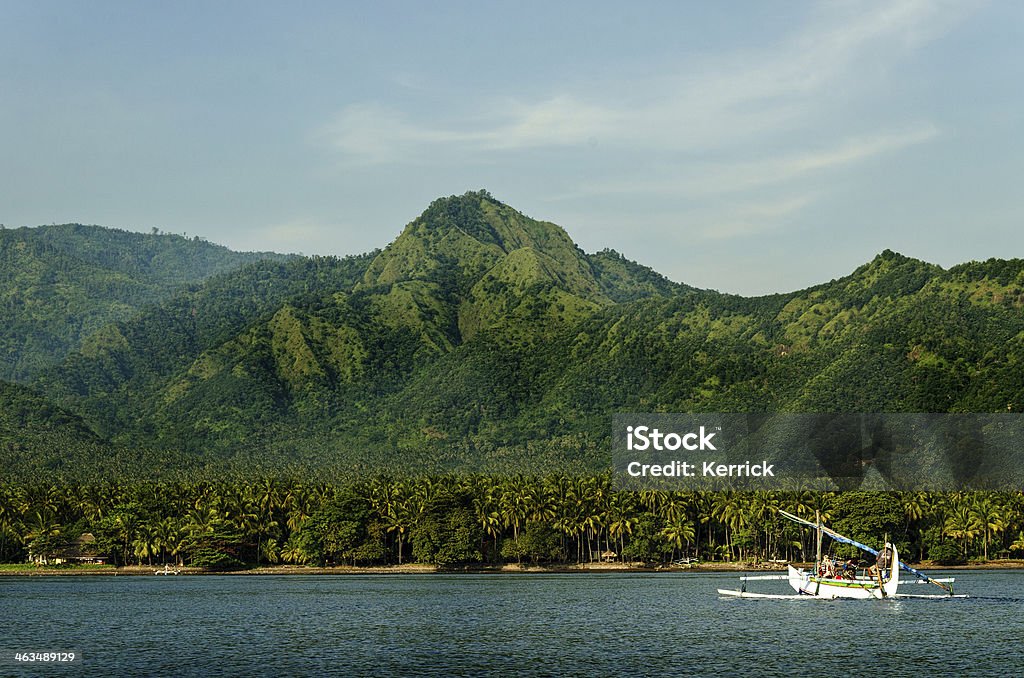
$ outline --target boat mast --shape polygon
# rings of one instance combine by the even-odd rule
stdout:
[[[815,573],[819,572],[821,567],[822,557],[821,551],[822,549],[822,528],[820,510],[816,510],[816,537],[817,541],[816,550],[816,554]]]

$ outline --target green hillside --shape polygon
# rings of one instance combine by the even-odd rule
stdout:
[[[106,452],[107,444],[77,415],[55,406],[34,392],[22,386],[0,381],[0,467],[13,470],[32,469],[38,478],[75,477],[83,470],[80,465],[96,460],[100,466],[107,466],[102,460],[112,457]]]
[[[372,254],[340,259],[329,257],[294,257],[284,261],[262,260],[229,273],[214,276],[195,290],[185,290],[146,309],[131,320],[112,323],[83,340],[81,349],[67,358],[61,365],[43,373],[35,382],[38,388],[74,410],[82,412],[103,435],[112,435],[141,420],[152,403],[167,399],[163,392],[169,380],[182,377],[198,359],[200,367],[208,359],[203,352],[228,350],[252,324],[270,321],[286,301],[316,305],[321,298],[331,298],[335,290],[350,289],[361,279]],[[151,429],[146,421],[142,428]]]
[[[83,342],[80,350],[35,380],[34,387],[112,444],[175,468],[317,469],[329,473],[342,469],[537,470],[599,467],[605,460],[610,417],[615,411],[1002,412],[1024,409],[1024,313],[1024,260],[967,263],[948,270],[887,251],[845,277],[802,291],[750,299],[680,286],[610,250],[587,256],[559,226],[529,218],[481,191],[437,200],[384,250],[348,259],[310,258],[252,264],[162,301],[134,318],[109,325]]]
[[[81,340],[111,322],[132,318],[146,305],[165,298],[182,287],[263,258],[283,259],[282,255],[267,253],[237,253],[199,239],[167,234],[145,234],[73,224],[0,230],[0,380],[26,381],[79,347]]]
[[[1024,384],[1014,369],[1024,331],[1021,290],[1024,285],[1024,261],[993,261],[954,268],[949,271],[887,251],[846,278],[798,293],[753,299],[693,295],[617,307],[582,322],[576,335],[552,351],[568,366],[545,396],[546,409],[564,408],[572,420],[604,416],[611,409],[653,411],[934,412],[959,411],[1020,411]]]

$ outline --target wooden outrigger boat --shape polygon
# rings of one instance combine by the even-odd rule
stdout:
[[[787,564],[787,575],[741,576],[741,590],[717,589],[720,595],[748,598],[772,598],[779,599],[809,597],[824,599],[848,598],[853,599],[881,599],[911,597],[948,597],[953,595],[952,578],[942,579],[933,579],[900,561],[898,551],[894,545],[886,543],[880,552],[821,525],[820,513],[815,524],[784,511],[780,511],[781,515],[792,521],[815,529],[817,534],[817,555],[814,569],[809,571]],[[821,555],[821,547],[823,534],[838,542],[850,544],[877,557],[874,565],[861,571],[851,560],[843,563]],[[937,596],[912,596],[898,593],[901,570],[913,574],[919,583],[932,583],[942,588],[946,594]],[[761,594],[746,591],[746,582],[754,580],[787,580],[790,586],[796,591],[795,595]]]

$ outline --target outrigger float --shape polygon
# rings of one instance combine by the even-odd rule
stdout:
[[[759,575],[742,577],[740,590],[718,589],[720,595],[744,598],[788,599],[802,598],[835,599],[839,598],[862,599],[929,598],[966,597],[961,595],[954,596],[952,584],[955,578],[932,578],[902,562],[895,546],[887,542],[880,552],[822,525],[819,512],[814,523],[780,510],[780,514],[793,522],[816,529],[817,538],[817,554],[814,571],[808,571],[789,564],[785,575]],[[876,564],[861,571],[851,559],[843,563],[828,557],[822,557],[822,536],[828,536],[835,541],[851,545],[876,556]],[[746,581],[786,580],[797,593],[790,595],[766,594],[746,591]],[[901,570],[910,573],[916,578],[901,583],[929,583],[940,587],[945,593],[937,595],[912,595],[899,593]]]

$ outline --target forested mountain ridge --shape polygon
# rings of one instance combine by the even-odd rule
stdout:
[[[887,251],[849,275],[805,290],[751,299],[676,284],[610,250],[589,255],[578,249],[560,226],[530,219],[482,191],[437,200],[384,250],[346,259],[318,257],[250,264],[151,306],[137,317],[106,326],[63,362],[34,381],[33,386],[120,450],[153,450],[170,464],[208,466],[231,460],[272,468],[408,467],[428,460],[432,468],[510,469],[603,459],[611,414],[617,411],[954,411],[1003,412],[1024,409],[1024,260],[974,262],[946,269]]]
[[[214,279],[195,292],[165,302],[132,321],[108,327],[62,365],[37,380],[36,386],[86,417],[98,430],[128,444],[162,443],[224,450],[248,440],[336,439],[339,430],[359,437],[355,422],[380,414],[384,400],[402,389],[412,375],[459,348],[483,330],[509,344],[532,345],[551,332],[619,299],[670,294],[683,288],[609,250],[594,256],[595,265],[556,225],[533,221],[481,192],[437,200],[385,250],[342,260],[318,258],[259,264]],[[217,332],[200,330],[202,324],[216,324]],[[260,302],[242,314],[238,306]]]
[[[268,253],[238,253],[200,239],[168,234],[145,234],[78,224],[67,224],[0,230],[0,379],[26,381],[79,347],[81,340],[111,322],[130,319],[147,305],[163,299],[185,286],[260,259],[284,259],[283,255]]]
[[[587,320],[561,348],[561,361],[568,366],[545,398],[548,408],[572,406],[567,414],[575,419],[616,409],[650,411],[765,411],[868,412],[1021,411],[1024,381],[1018,368],[1024,334],[1024,262],[1017,260],[966,264],[947,270],[887,251],[845,278],[796,293],[751,299],[727,296],[684,296],[617,307]],[[590,356],[586,361],[571,361],[571,356]]]

